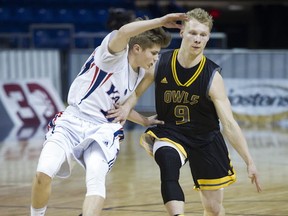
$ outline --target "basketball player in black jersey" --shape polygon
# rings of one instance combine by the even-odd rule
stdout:
[[[124,120],[126,115],[130,120],[145,126],[149,125],[146,118],[133,110],[128,114],[132,107],[136,104],[137,100],[153,81],[155,81],[156,108],[158,119],[165,122],[154,127],[148,128],[141,138],[141,143],[150,154],[154,156],[155,160],[159,166],[161,175],[161,192],[165,206],[170,216],[179,215],[184,215],[184,194],[178,181],[180,169],[185,163],[189,163],[195,186],[194,188],[199,191],[204,210],[204,216],[222,216],[226,214],[222,204],[225,187],[235,182],[236,178],[235,171],[230,160],[228,151],[219,126],[221,121],[224,134],[229,142],[236,150],[247,165],[248,176],[256,186],[258,192],[261,191],[256,167],[249,152],[246,141],[239,126],[233,117],[230,103],[226,94],[220,67],[212,61],[204,56],[203,51],[209,39],[213,21],[211,16],[205,10],[197,8],[192,10],[187,13],[189,20],[184,22],[180,33],[182,40],[180,48],[163,53],[155,67],[155,73],[151,71],[138,87],[134,95],[130,97],[124,105],[110,112],[110,117],[116,117],[115,121]]]

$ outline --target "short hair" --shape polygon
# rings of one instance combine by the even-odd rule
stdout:
[[[139,44],[144,50],[148,48],[152,48],[155,45],[160,45],[161,48],[165,48],[169,46],[170,43],[172,38],[170,33],[164,30],[164,28],[160,27],[158,28],[152,29],[144,32],[140,34],[130,38],[129,43],[129,49],[131,49],[135,44]],[[135,22],[141,22],[142,18],[137,18]],[[149,19],[147,18],[149,17],[145,17],[145,20]]]
[[[189,11],[185,14],[187,15],[189,19],[195,19],[201,23],[206,25],[208,26],[210,31],[212,30],[213,24],[213,18],[208,12],[201,8],[196,8],[194,9]],[[183,24],[185,25],[186,21],[185,20]]]

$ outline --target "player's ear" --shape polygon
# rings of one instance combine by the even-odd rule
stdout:
[[[184,31],[183,27],[182,27],[179,33],[180,37],[183,38],[183,33]]]
[[[141,46],[138,44],[134,44],[133,46],[133,50],[136,52],[141,52],[142,50]]]
[[[185,23],[183,21],[181,27],[179,34],[182,39],[183,35],[185,27]]]

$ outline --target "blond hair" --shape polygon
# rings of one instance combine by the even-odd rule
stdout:
[[[194,9],[189,11],[185,14],[187,15],[189,19],[194,19],[201,23],[206,25],[208,26],[210,31],[212,30],[213,24],[213,18],[208,12],[201,8],[196,8]],[[185,25],[186,21],[185,20],[183,24]]]

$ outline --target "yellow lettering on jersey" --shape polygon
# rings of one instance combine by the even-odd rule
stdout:
[[[197,103],[198,103],[200,96],[198,95],[192,95],[189,99],[189,92],[177,90],[166,90],[164,94],[164,102],[167,103],[175,103],[180,104],[178,103],[187,104],[193,105]]]

